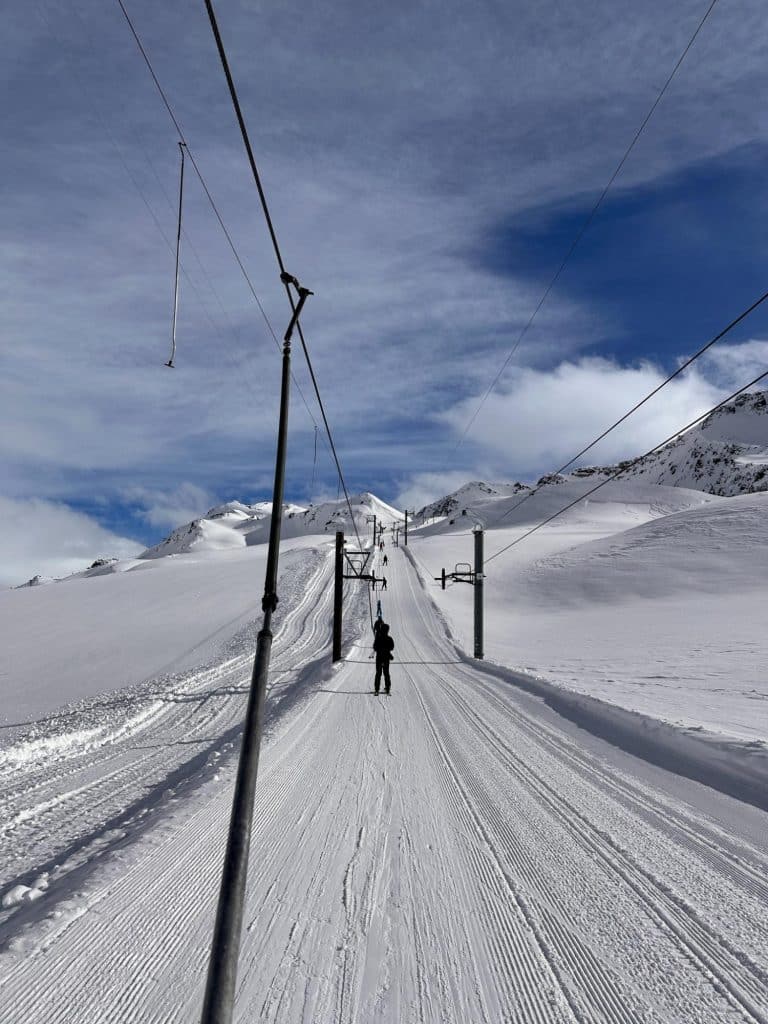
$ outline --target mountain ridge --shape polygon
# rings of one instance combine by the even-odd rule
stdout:
[[[547,473],[534,484],[472,481],[422,507],[416,515],[424,521],[434,517],[443,517],[469,510],[473,503],[538,491],[570,481],[607,477],[621,471],[621,479],[696,490],[717,496],[728,497],[768,490],[768,392],[763,391],[745,394],[707,416],[700,424],[681,434],[657,452],[612,464],[578,467],[567,474]]]

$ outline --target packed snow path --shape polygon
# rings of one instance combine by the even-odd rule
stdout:
[[[392,697],[373,697],[368,639],[349,649],[349,662],[333,673],[303,673],[310,699],[295,701],[267,737],[260,775],[235,1019],[241,1022],[504,1022],[768,1022],[768,870],[763,813],[626,757],[564,723],[535,700],[459,659],[405,554],[390,548],[384,609],[397,645]],[[55,868],[48,893],[7,917],[0,967],[4,1022],[192,1022],[199,1016],[234,768],[224,754],[225,766],[163,805],[153,824],[132,834],[130,820],[120,827],[126,838],[57,886]],[[283,636],[279,666],[301,667],[327,638],[328,590],[318,573]],[[16,809],[31,841],[18,849],[29,870],[35,866],[34,819],[46,813],[53,828],[67,813],[47,808],[30,792],[26,819],[20,795]],[[134,763],[121,746],[123,763],[114,770],[139,796],[144,749],[141,723],[134,728]],[[231,719],[209,716],[204,727],[208,743],[232,728]],[[242,711],[242,697],[232,693],[221,702]]]

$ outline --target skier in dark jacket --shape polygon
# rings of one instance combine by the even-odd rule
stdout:
[[[384,673],[385,693],[390,694],[391,683],[389,667],[395,643],[389,633],[389,625],[383,622],[376,632],[373,646],[376,656],[376,669],[374,687],[375,695],[379,694],[382,671]]]

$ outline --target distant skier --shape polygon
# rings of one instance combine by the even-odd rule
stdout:
[[[373,646],[376,656],[376,667],[374,687],[374,693],[378,696],[380,689],[381,675],[384,674],[385,694],[389,695],[391,686],[389,666],[392,659],[392,652],[394,648],[394,641],[389,634],[389,625],[382,622],[380,628],[376,633]]]
[[[385,554],[383,558],[383,565],[386,566],[388,565],[388,558],[386,554]]]
[[[386,577],[382,577],[382,590],[387,590],[387,581]]]

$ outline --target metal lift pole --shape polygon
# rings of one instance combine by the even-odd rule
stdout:
[[[278,602],[277,579],[287,444],[290,385],[290,339],[306,298],[312,293],[289,277],[289,281],[297,288],[299,298],[284,338],[279,423],[268,556],[262,605],[264,617],[258,637],[232,807],[229,830],[212,943],[201,1024],[230,1024],[233,1012],[255,794],[267,681],[273,636],[270,622]]]
[[[343,531],[337,531],[335,545],[334,599],[333,610],[333,624],[332,659],[334,663],[341,660],[342,616],[343,576],[343,563],[344,535]]]
[[[474,533],[474,555],[475,559],[474,576],[474,657],[480,659],[484,658],[483,643],[483,550],[484,532],[482,528],[475,528]]]

